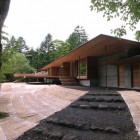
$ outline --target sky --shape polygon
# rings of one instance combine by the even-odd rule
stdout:
[[[78,25],[83,27],[88,35],[89,39],[91,39],[100,34],[103,34],[112,35],[110,30],[120,26],[122,22],[117,19],[113,19],[115,20],[109,22],[105,19],[101,13],[96,13],[96,11],[92,11],[90,10],[91,0],[11,0],[11,2],[9,12],[4,25],[7,27],[3,29],[10,35],[8,36],[14,35],[17,39],[17,37],[22,36],[25,40],[28,46],[31,47],[35,48],[39,47],[40,43],[44,40],[45,36],[49,33],[52,35],[54,40],[57,39],[65,41],[74,30],[74,28]],[[129,39],[134,39],[134,35],[132,32],[128,32],[127,36],[123,37]]]

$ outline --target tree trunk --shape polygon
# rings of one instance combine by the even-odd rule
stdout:
[[[5,19],[8,13],[10,2],[12,0],[0,0],[0,29],[2,29]]]
[[[8,13],[10,2],[12,0],[0,0],[0,84],[1,82],[1,75],[2,69],[1,71],[2,65],[2,48],[1,37],[1,33],[4,22],[6,17]],[[0,85],[0,91],[1,89],[1,83]]]
[[[0,30],[0,92],[1,90],[1,84],[2,72],[2,50],[1,37],[1,28]]]

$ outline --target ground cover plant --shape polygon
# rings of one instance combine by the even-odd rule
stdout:
[[[4,118],[9,116],[8,113],[2,112],[0,112],[0,119]]]

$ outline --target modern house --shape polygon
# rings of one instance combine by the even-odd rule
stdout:
[[[133,88],[140,89],[140,43],[138,42],[128,40],[124,39],[121,39],[106,35],[101,34],[84,44],[52,62],[41,68],[41,71],[44,71],[48,73],[48,77],[59,77],[62,83],[63,84],[74,83],[76,82],[82,85],[89,86],[95,86],[112,87],[129,88]]]

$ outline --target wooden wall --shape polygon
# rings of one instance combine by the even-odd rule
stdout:
[[[51,76],[59,76],[59,67],[51,67]]]
[[[134,88],[140,87],[140,65],[138,64],[134,64],[132,65],[133,71],[132,72],[133,78],[132,82],[134,83],[132,84]]]
[[[68,62],[64,62],[63,65],[62,75],[65,76],[70,76],[70,63]]]

